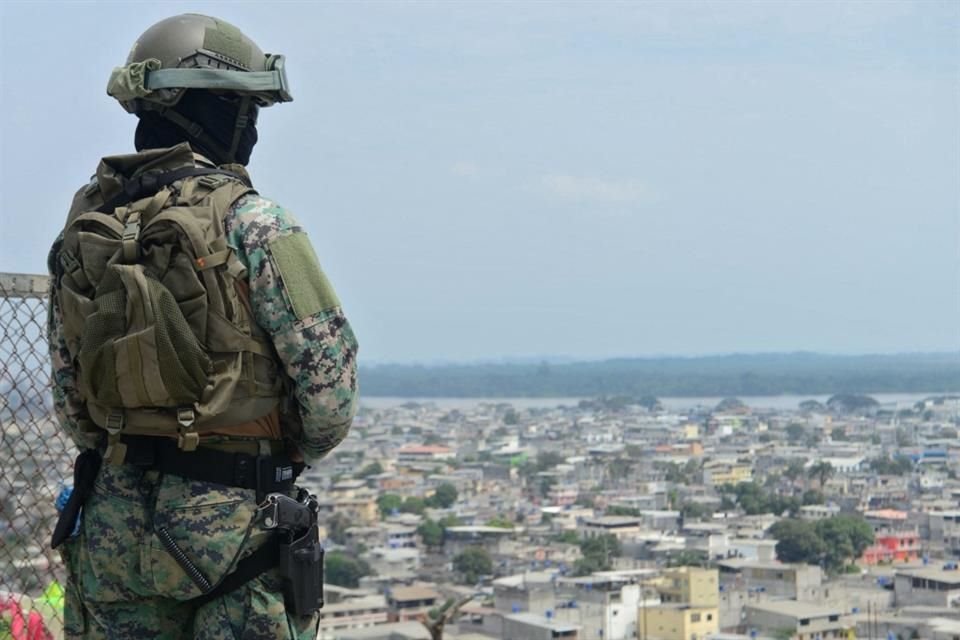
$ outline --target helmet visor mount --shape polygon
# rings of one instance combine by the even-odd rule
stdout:
[[[278,102],[289,102],[293,100],[285,70],[285,60],[283,55],[268,55],[266,61],[266,71],[246,71],[204,68],[161,68],[160,60],[150,59],[115,68],[108,83],[107,93],[123,103],[138,99],[167,106],[175,104],[185,89],[202,89],[249,95],[261,106],[268,106]]]

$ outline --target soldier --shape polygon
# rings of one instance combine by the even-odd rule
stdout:
[[[291,100],[282,56],[266,54],[234,26],[215,18],[190,14],[165,19],[148,29],[133,46],[126,65],[113,71],[107,92],[139,118],[135,139],[137,153],[103,158],[92,181],[78,192],[48,261],[51,283],[48,331],[53,371],[54,406],[61,426],[82,451],[75,468],[75,487],[53,535],[67,564],[66,635],[72,638],[315,638],[322,595],[317,594],[321,566],[315,509],[310,524],[278,534],[276,518],[264,517],[267,496],[305,497],[292,484],[305,462],[319,460],[345,438],[357,406],[356,340],[302,227],[288,211],[254,191],[244,168],[257,138],[258,108]]]

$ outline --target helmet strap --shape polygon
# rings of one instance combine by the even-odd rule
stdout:
[[[154,109],[160,116],[181,128],[192,138],[196,140],[204,147],[222,159],[219,163],[227,164],[234,161],[233,155],[239,142],[239,134],[235,131],[232,147],[229,153],[217,142],[205,133],[202,126],[170,108]]]
[[[252,100],[250,95],[244,95],[240,102],[232,140],[230,149],[227,157],[229,158],[228,162],[235,162],[235,155],[239,146],[242,134],[249,124],[249,117],[250,107]]]

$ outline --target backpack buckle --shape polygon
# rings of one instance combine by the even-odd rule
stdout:
[[[114,410],[107,415],[104,428],[109,433],[107,434],[115,435],[120,433],[124,425],[124,415],[122,411]]]
[[[199,445],[199,434],[195,431],[190,430],[195,421],[195,411],[191,408],[177,408],[177,420],[181,427],[178,436],[178,448],[186,452],[191,452],[196,450]]]
[[[139,259],[140,249],[138,242],[140,233],[140,211],[132,211],[127,217],[121,239],[121,243],[124,261],[127,263],[131,263]]]

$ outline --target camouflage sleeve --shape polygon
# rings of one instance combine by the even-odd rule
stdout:
[[[270,335],[292,385],[299,410],[300,433],[289,433],[307,458],[318,459],[336,447],[346,436],[356,411],[358,394],[356,369],[357,341],[331,287],[324,277],[304,231],[292,214],[278,205],[257,195],[249,195],[239,200],[225,220],[228,241],[248,270],[251,304],[257,324]]]
[[[98,434],[89,430],[85,431],[81,428],[81,420],[85,415],[85,407],[77,386],[77,379],[72,357],[69,351],[63,334],[62,315],[55,286],[55,274],[51,267],[48,303],[47,334],[51,363],[51,381],[54,411],[61,429],[66,432],[80,449],[95,448],[97,444]],[[56,259],[56,249],[59,244],[59,237],[51,254],[49,264]]]

